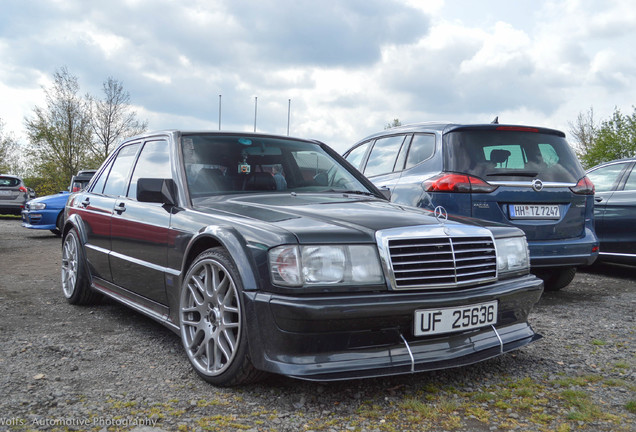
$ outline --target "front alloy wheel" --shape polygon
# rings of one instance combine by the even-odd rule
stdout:
[[[234,385],[251,381],[258,375],[247,355],[247,346],[239,288],[240,281],[232,261],[223,249],[216,248],[207,250],[197,257],[187,273],[182,290],[180,302],[180,321],[182,341],[190,361],[197,373],[209,382],[218,385]]]

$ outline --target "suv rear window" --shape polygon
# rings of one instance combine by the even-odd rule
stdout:
[[[19,186],[20,182],[20,180],[16,178],[12,177],[0,177],[0,187],[15,187]]]
[[[533,132],[482,130],[453,131],[444,136],[445,171],[467,173],[488,181],[527,180],[538,178],[542,181],[576,183],[584,174],[583,170],[564,137],[550,134]]]

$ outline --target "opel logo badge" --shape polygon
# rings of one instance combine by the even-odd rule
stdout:
[[[447,221],[448,217],[448,216],[447,212],[445,208],[441,206],[437,206],[434,210],[434,215],[438,222],[442,225]]]
[[[538,179],[534,179],[532,183],[532,188],[536,191],[538,192],[542,190],[544,186],[542,181]]]

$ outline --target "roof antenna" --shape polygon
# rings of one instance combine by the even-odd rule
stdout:
[[[497,115],[491,123],[492,124],[499,124],[498,117]]]

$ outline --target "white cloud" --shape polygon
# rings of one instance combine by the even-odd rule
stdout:
[[[218,97],[222,94],[222,124],[224,129],[253,130],[254,96],[258,96],[258,131],[287,133],[288,102],[291,98],[290,134],[321,139],[341,151],[396,118],[406,122],[449,120],[464,122],[490,121],[497,114],[503,122],[541,125],[565,130],[577,114],[593,106],[599,118],[609,116],[616,105],[628,112],[636,99],[636,58],[631,53],[636,42],[636,9],[631,1],[559,0],[418,1],[354,0],[194,0],[186,4],[175,0],[114,0],[100,9],[84,1],[3,0],[0,26],[0,115],[9,129],[21,135],[24,117],[44,101],[40,85],[47,85],[54,71],[63,65],[78,77],[83,91],[98,95],[103,81],[110,76],[122,80],[142,118],[148,118],[151,128],[218,128]]]

